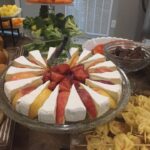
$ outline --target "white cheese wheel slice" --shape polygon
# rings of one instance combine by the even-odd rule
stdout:
[[[117,71],[113,71],[111,72],[97,73],[89,73],[89,75],[90,79],[95,80],[100,80],[109,81],[115,84],[121,84],[122,80],[120,73]]]
[[[28,94],[27,94],[24,96],[18,99],[17,103],[16,104],[16,111],[26,116],[28,116],[29,110],[29,109],[31,105],[41,92],[49,85],[50,81],[47,81],[47,82],[41,85],[37,88]]]
[[[27,86],[34,82],[38,80],[41,80],[42,78],[42,76],[38,76],[40,77],[35,77],[24,79],[12,81],[5,82],[4,87],[4,91],[9,100],[11,100],[11,97],[12,99],[17,91],[18,90],[25,87],[26,86]]]
[[[80,84],[81,86],[82,87],[89,93],[94,102],[96,107],[97,113],[98,116],[96,117],[98,117],[102,115],[109,110],[110,106],[109,102],[109,98],[105,96],[99,94],[87,86],[83,84]]]
[[[112,71],[116,70],[116,65],[111,61],[104,61],[106,62],[102,62],[90,67],[89,69],[89,73],[91,69],[92,70],[99,68],[107,68],[112,70]]]
[[[7,70],[6,77],[7,79],[7,76],[11,76],[18,73],[23,73],[30,72],[35,74],[36,75],[41,75],[41,73],[45,70],[41,69],[38,69],[34,68],[36,69],[30,68],[20,68],[12,66],[8,68],[10,69]]]
[[[71,47],[73,48],[70,48],[69,52],[71,57],[74,57],[74,55],[77,55],[79,51],[79,49],[75,47]]]
[[[22,67],[35,68],[41,68],[41,66],[39,66],[31,62],[23,56],[21,56],[17,58],[13,61],[13,65],[17,67]]]
[[[80,55],[78,60],[77,63],[78,64],[79,64],[83,61],[89,58],[92,54],[92,52],[85,49],[84,49]]]
[[[121,100],[120,99],[121,94],[122,90],[122,88],[121,84],[117,84],[113,85],[101,83],[102,82],[93,81],[89,79],[86,79],[86,85],[87,85],[93,88],[100,88],[108,92],[108,94],[109,94],[117,101]]]
[[[102,62],[106,60],[105,56],[100,54],[96,54],[90,57],[86,60],[80,63],[83,64],[84,64],[85,69],[86,69],[100,62]]]
[[[29,57],[28,55],[29,60],[33,60],[34,62],[40,66],[45,68],[47,66],[44,59],[43,58],[39,50],[34,50],[29,52]]]
[[[86,109],[80,98],[80,96],[78,94],[74,85],[72,85],[70,93],[65,109],[65,120],[70,122],[74,122],[84,120],[86,116]]]
[[[38,119],[40,122],[54,124],[56,123],[56,113],[57,99],[59,91],[59,85],[57,85],[53,92],[52,92],[48,98],[39,110],[38,113]]]
[[[47,60],[51,58],[56,49],[56,47],[50,47],[48,52],[47,59]]]

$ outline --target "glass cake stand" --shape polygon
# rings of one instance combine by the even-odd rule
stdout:
[[[122,94],[120,100],[116,109],[111,109],[103,115],[98,118],[91,120],[87,119],[83,121],[74,123],[67,123],[63,125],[59,125],[53,124],[55,125],[42,123],[35,119],[33,120],[15,111],[12,107],[10,102],[7,98],[4,92],[4,86],[5,78],[4,80],[5,74],[5,72],[0,78],[0,106],[1,108],[6,114],[8,116],[13,120],[20,124],[21,124],[30,128],[33,129],[40,131],[44,131],[50,133],[69,133],[74,134],[82,132],[93,128],[97,126],[97,125],[101,125],[111,120],[125,107],[128,102],[130,94],[130,84],[128,79],[124,72],[120,69],[118,67],[118,70],[120,73],[122,77]]]

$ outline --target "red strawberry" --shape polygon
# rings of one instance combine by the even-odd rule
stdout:
[[[75,85],[76,89],[78,89],[80,85],[80,82],[78,80],[74,80],[71,82]]]
[[[70,66],[67,64],[59,64],[58,66],[57,64],[57,69],[60,74],[65,74],[69,72],[70,70]]]
[[[79,69],[77,70],[73,73],[76,80],[77,79],[78,81],[85,82],[85,79],[89,77],[87,72],[86,71],[82,69]]]
[[[65,107],[67,103],[69,95],[69,92],[68,92],[62,91],[64,92],[60,92],[57,98],[57,102],[56,115],[56,123],[59,124],[63,124],[65,121]]]
[[[54,81],[50,82],[49,86],[48,84],[48,89],[53,90],[54,90],[57,85],[57,82],[52,82]]]
[[[91,71],[88,72],[92,73],[101,73],[108,72],[112,72],[112,70],[108,68],[97,68]]]
[[[78,93],[80,97],[86,108],[90,118],[93,119],[97,117],[97,113],[95,104],[94,104],[93,100],[89,94],[85,89],[78,89]]]
[[[47,72],[45,72],[43,76],[43,81],[44,83],[49,80],[50,80],[51,76],[51,73]]]
[[[60,91],[70,91],[71,86],[71,82],[68,78],[64,78],[60,83],[59,86],[60,84]]]
[[[27,86],[29,87],[24,87],[26,88],[19,90],[22,92],[22,96],[23,96],[29,93],[35,89],[37,87],[33,86]]]
[[[58,72],[57,67],[58,66],[51,66],[51,71],[54,72]]]
[[[100,80],[97,82],[101,82],[101,83],[113,85],[114,84],[110,81]]]
[[[50,76],[51,81],[54,81],[58,83],[59,82],[64,78],[64,75],[58,74],[60,73],[52,72],[51,73],[51,78]]]
[[[104,54],[104,45],[102,44],[100,44],[96,46],[92,51],[94,54],[99,53],[100,54]]]
[[[61,64],[51,67],[51,69],[52,71],[57,73],[64,74],[68,73],[70,70],[70,66],[67,64]]]
[[[81,69],[84,70],[84,66],[82,65],[78,65],[76,66],[71,68],[71,71],[74,72]]]

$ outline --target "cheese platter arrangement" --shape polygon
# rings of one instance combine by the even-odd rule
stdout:
[[[58,47],[50,47],[46,55],[44,55],[38,50],[29,51],[28,55],[24,57],[23,53],[15,58],[8,68],[6,72],[1,76],[0,83],[1,104],[2,108],[8,116],[17,122],[33,129],[54,133],[76,133],[91,129],[97,125],[101,125],[113,119],[127,104],[130,94],[130,84],[128,79],[124,72],[111,61],[106,59],[103,53],[98,53],[88,49],[83,48],[81,52],[77,47],[71,47],[68,52],[70,54],[61,62],[52,63],[52,60],[56,59],[58,52]]]

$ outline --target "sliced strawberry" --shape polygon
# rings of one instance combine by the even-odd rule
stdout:
[[[50,82],[49,86],[48,84],[48,89],[53,90],[54,90],[57,85],[57,82],[51,81],[53,82]]]
[[[70,70],[70,66],[67,64],[59,64],[58,66],[57,64],[57,69],[60,74],[65,74],[69,72]]]
[[[77,80],[72,80],[72,84],[74,84],[77,90],[80,86],[80,82]]]
[[[98,82],[102,82],[101,83],[113,85],[114,84],[110,81],[103,80],[99,80]]]
[[[57,67],[58,66],[51,66],[51,71],[54,72],[58,72]]]
[[[89,72],[92,73],[101,73],[108,72],[112,72],[112,70],[108,68],[96,68],[93,70]]]
[[[77,70],[73,73],[76,80],[77,78],[78,81],[85,82],[85,79],[89,77],[88,73],[84,70],[83,69],[79,69]]]
[[[86,108],[90,118],[93,119],[97,117],[97,113],[95,104],[94,104],[93,100],[89,94],[85,89],[78,89],[78,93],[80,97]]]
[[[100,44],[96,46],[92,51],[95,55],[97,53],[104,54],[104,45],[102,44]]]
[[[70,91],[71,86],[71,82],[70,79],[66,78],[65,78],[60,82],[59,86],[60,84],[60,91]]]
[[[56,123],[59,124],[63,124],[65,121],[65,107],[67,103],[69,95],[69,92],[68,92],[62,91],[64,92],[60,92],[57,98],[57,102],[56,115]]]
[[[57,82],[57,83],[61,81],[64,77],[65,76],[55,72],[51,72],[51,75],[50,80],[53,81]]]
[[[51,77],[51,73],[49,72],[45,72],[43,76],[43,81],[44,83],[49,80],[50,80]]]
[[[70,66],[67,64],[58,64],[60,65],[52,66],[51,69],[52,71],[57,73],[64,74],[68,73],[70,70]]]
[[[74,78],[74,75],[72,73],[68,73],[66,76],[66,78],[68,78],[71,82]]]
[[[76,66],[71,68],[71,72],[74,72],[81,69],[84,70],[84,66],[82,65],[78,65]]]
[[[23,89],[21,89],[22,95],[23,96],[29,93],[35,89],[37,87],[33,86],[28,86],[30,87],[27,87]]]

